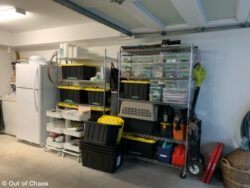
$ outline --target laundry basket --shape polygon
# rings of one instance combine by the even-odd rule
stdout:
[[[242,170],[231,166],[227,159],[223,158],[221,164],[222,162],[222,166],[223,178],[224,184],[226,188],[249,188],[250,186],[250,170]]]
[[[250,156],[250,152],[238,149],[228,154],[227,158],[223,158],[221,162],[222,166],[222,169],[224,184],[226,188],[250,188],[250,165],[249,160]]]

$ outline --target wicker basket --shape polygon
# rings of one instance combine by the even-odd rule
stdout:
[[[229,161],[227,159],[223,158],[221,162],[222,164],[222,169],[224,184],[226,188],[250,188],[250,170],[244,170],[237,168],[234,167],[230,165]]]
[[[228,161],[231,165],[232,166],[239,169],[246,170],[250,170],[250,151],[244,151],[240,149],[237,149],[228,154],[227,159]]]

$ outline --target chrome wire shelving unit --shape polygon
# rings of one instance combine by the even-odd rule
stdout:
[[[84,106],[88,106],[92,109],[90,110],[102,112],[104,114],[109,111],[110,111],[110,108],[106,106],[106,91],[110,90],[110,87],[107,76],[107,64],[108,60],[114,60],[108,57],[107,56],[107,50],[105,49],[103,57],[93,57],[89,56],[76,58],[58,58],[57,61],[59,62],[59,66],[63,67],[64,66],[77,66],[81,67],[82,66],[89,65],[94,66],[99,68],[103,67],[103,79],[101,80],[89,80],[67,79],[61,79],[57,82],[61,84],[57,88],[59,89],[61,87],[66,87],[65,86],[74,90],[85,90],[85,88],[91,87],[95,88],[99,88],[103,89],[103,106],[85,104],[73,103],[69,103],[58,100],[57,106],[61,108],[77,109],[80,105]]]
[[[187,157],[188,153],[188,134],[190,115],[191,106],[193,95],[194,88],[193,85],[194,84],[193,79],[193,67],[196,60],[196,56],[198,53],[198,47],[192,46],[174,46],[162,47],[158,46],[152,47],[143,46],[127,47],[121,47],[119,55],[119,62],[118,67],[120,71],[119,77],[118,90],[118,110],[121,106],[120,102],[128,100],[132,100],[150,103],[157,106],[164,106],[169,105],[178,109],[187,108],[187,123],[188,121],[186,132],[186,139],[182,141],[169,138],[162,137],[158,135],[149,135],[137,133],[131,133],[138,137],[149,138],[160,141],[165,141],[170,142],[176,144],[184,144],[186,148],[185,151],[185,165],[182,167],[177,167],[171,164],[166,164],[158,161],[154,159],[151,159],[135,156],[128,155],[130,156],[127,158],[134,158],[145,161],[170,167],[175,168],[181,170],[181,175],[185,175],[187,172],[187,167],[188,161]],[[134,80],[143,80],[148,81],[152,80],[167,81],[187,81],[187,102],[183,104],[183,103],[174,102],[158,101],[141,100],[135,99],[130,99],[122,98],[120,89],[121,87],[121,79]],[[163,76],[161,77],[157,77],[151,76],[147,77],[139,75],[133,75],[128,70],[128,74],[122,74],[124,62],[123,61],[124,57],[130,60],[125,64],[131,72],[132,63],[132,56],[150,56],[164,54],[172,54],[174,53],[188,53],[190,58],[188,59],[189,67],[187,71],[189,75],[185,79],[181,78],[167,78]],[[152,60],[152,65],[154,62]]]

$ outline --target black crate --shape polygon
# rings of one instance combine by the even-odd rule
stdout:
[[[85,124],[85,128],[84,141],[90,143],[102,145],[111,146],[115,146],[117,145],[118,135],[121,134],[120,128],[121,130],[122,126],[107,125],[101,124],[94,122],[88,122],[86,123]]]
[[[147,84],[133,83],[128,83],[124,82],[123,84],[123,88],[122,97],[125,98],[132,99],[149,100],[149,89],[150,85],[149,83]]]
[[[109,111],[105,111],[103,114],[103,111],[97,111],[91,110],[91,117],[90,121],[96,121],[102,116],[105,114],[105,115],[109,115]]]
[[[99,170],[112,173],[117,169],[123,164],[123,155],[121,149],[118,147],[102,146],[91,144],[85,142],[81,142],[82,160],[82,165],[88,167]]]
[[[62,66],[62,75],[63,79],[81,80],[90,80],[90,78],[95,76],[97,72],[97,68],[93,66]]]
[[[124,149],[127,155],[128,154],[129,154],[152,159],[154,156],[156,152],[156,143],[149,143],[138,141],[127,139],[123,138],[122,140],[122,144]]]
[[[149,121],[137,119],[132,118],[128,118],[122,117],[124,120],[124,131],[130,132],[134,132],[138,133],[151,135],[152,134],[157,134],[159,131],[159,122],[157,121]]]
[[[80,104],[87,104],[88,98],[87,92],[80,90],[63,89],[59,89],[60,95],[60,102],[66,102]]]
[[[106,106],[110,105],[110,92],[106,92],[105,95],[105,105],[104,102],[104,92],[97,91],[93,91],[89,90],[87,91],[88,93],[88,104],[93,105],[102,106]]]

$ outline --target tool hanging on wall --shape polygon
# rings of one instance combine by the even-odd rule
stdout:
[[[51,71],[53,67],[56,68],[58,68],[60,64],[60,61],[59,63],[57,62],[58,56],[58,51],[55,51],[52,55],[49,61],[48,66],[48,75],[49,81],[55,85],[56,87],[64,82],[61,81],[59,82],[53,80],[51,75]],[[56,60],[56,61],[53,60],[57,59]]]

